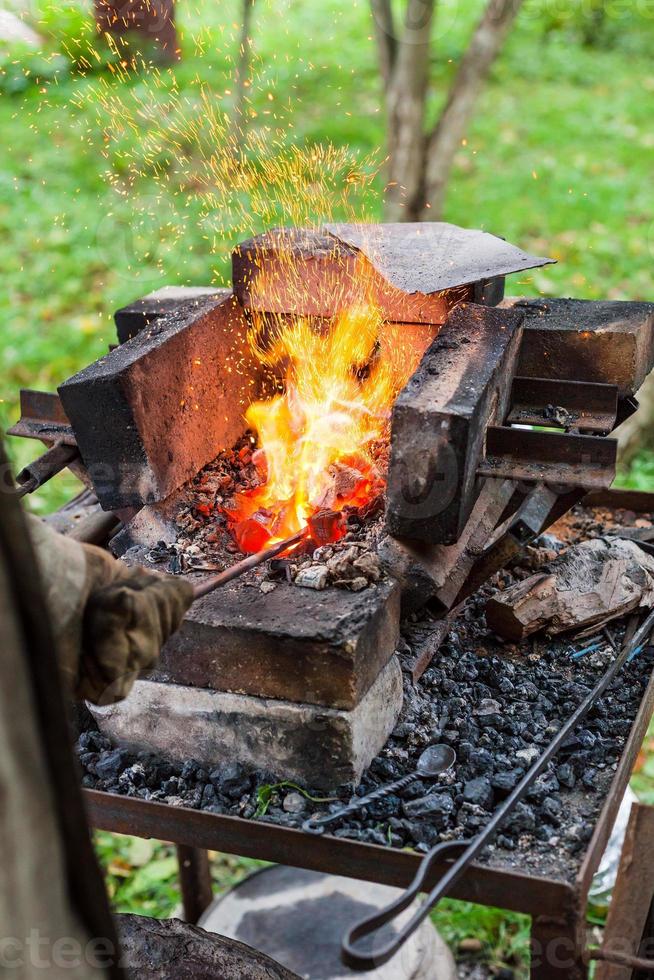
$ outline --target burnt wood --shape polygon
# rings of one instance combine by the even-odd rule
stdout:
[[[393,655],[399,636],[400,588],[393,582],[386,581],[356,593],[334,588],[317,591],[279,582],[275,590],[266,594],[249,585],[234,583],[195,602],[178,633],[167,642],[156,671],[148,676],[152,680],[339,708],[351,709],[360,702]]]
[[[454,544],[462,533],[473,508],[481,484],[476,473],[483,455],[487,426],[504,420],[509,408],[511,389],[522,333],[522,312],[465,304],[452,314],[424,356],[418,369],[398,397],[393,410],[391,426],[391,452],[387,492],[387,526],[392,535],[447,545]]]
[[[73,428],[79,449],[102,508],[114,510],[160,501],[193,476],[223,448],[231,446],[243,433],[243,412],[257,394],[258,366],[246,340],[245,314],[231,295],[224,298],[207,297],[162,316],[134,337],[64,383],[59,389],[61,402]]]
[[[563,380],[615,384],[622,398],[635,394],[654,365],[654,303],[616,301],[597,302],[573,299],[527,299],[515,301],[511,307],[525,312],[524,333],[518,371],[519,375]]]

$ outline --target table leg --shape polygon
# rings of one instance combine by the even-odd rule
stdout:
[[[213,896],[211,872],[208,854],[206,850],[178,844],[177,850],[180,880],[185,920],[192,924],[196,924],[202,914],[212,902]]]
[[[586,980],[588,973],[587,968],[583,961],[583,924],[565,919],[546,916],[532,917],[530,980]]]

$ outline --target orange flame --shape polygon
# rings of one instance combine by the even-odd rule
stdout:
[[[414,371],[434,334],[429,328],[387,324],[374,304],[365,302],[341,312],[327,323],[304,317],[256,317],[251,339],[261,363],[272,369],[285,369],[284,393],[252,404],[246,412],[247,425],[257,433],[260,448],[254,458],[264,480],[258,487],[238,494],[226,511],[241,551],[255,551],[303,528],[321,509],[340,510],[347,506],[359,507],[373,500],[384,490],[385,476],[379,448],[388,442],[390,415],[396,396]],[[332,541],[343,535],[343,525],[333,525]]]

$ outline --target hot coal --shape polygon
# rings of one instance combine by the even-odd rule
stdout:
[[[222,571],[253,551],[264,549],[274,533],[273,513],[256,512],[248,521],[239,523],[237,533],[229,518],[236,496],[259,487],[265,477],[253,436],[247,432],[233,448],[222,452],[183,489],[176,517],[177,539],[172,545],[160,542],[144,556],[162,571],[177,574],[199,571]],[[265,591],[272,591],[276,581],[283,580],[301,587],[322,590],[330,585],[357,592],[382,578],[381,565],[376,553],[377,540],[382,536],[384,508],[383,496],[379,495],[359,507],[347,505],[340,510],[328,509],[316,512],[309,520],[310,536],[288,556],[272,560],[247,574],[243,579]]]

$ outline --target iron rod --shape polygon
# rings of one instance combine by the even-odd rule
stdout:
[[[229,568],[194,586],[194,600],[205,596],[220,587],[239,577],[267,560],[275,557],[301,541],[308,535],[310,527],[306,526],[295,534],[238,562]]]

